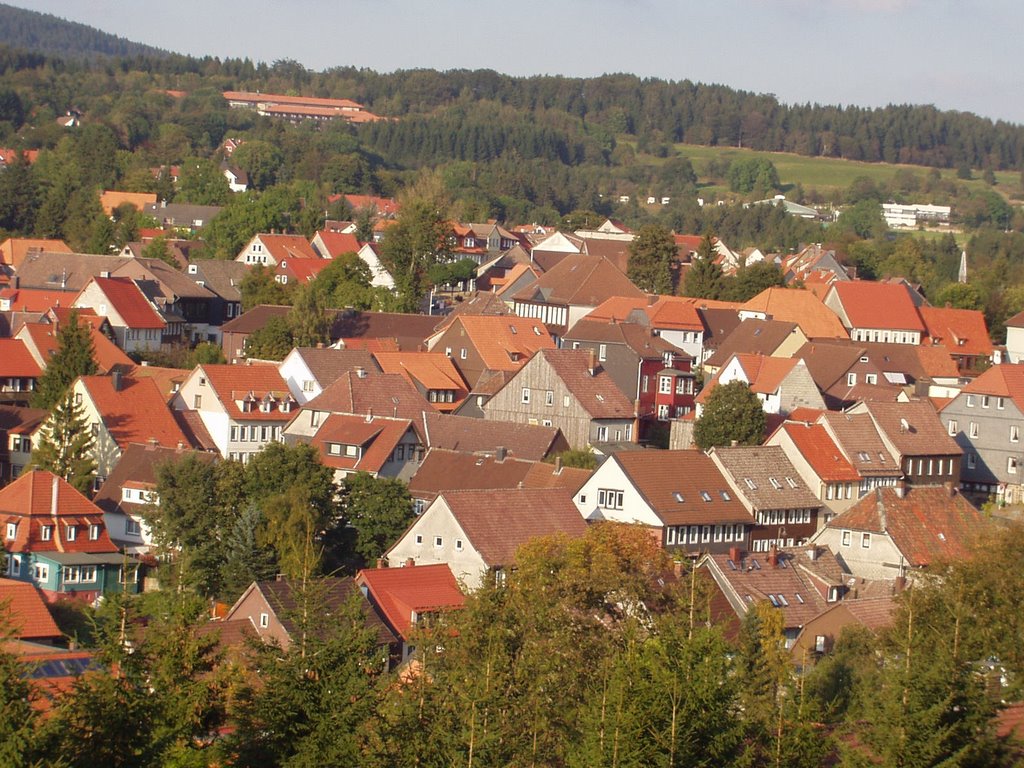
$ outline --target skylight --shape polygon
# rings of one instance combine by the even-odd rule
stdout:
[[[712,500],[711,496],[707,491],[703,490],[700,493],[702,500],[706,502],[710,502]]]
[[[678,503],[684,503],[685,500],[682,493],[677,491],[672,494]]]

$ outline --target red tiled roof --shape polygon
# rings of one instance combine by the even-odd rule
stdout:
[[[132,279],[120,277],[93,277],[92,279],[128,327],[134,329],[163,329],[166,323]]]
[[[905,285],[866,281],[840,281],[832,285],[831,291],[835,292],[845,310],[852,327],[859,328],[884,328],[896,330],[925,332],[925,327]]]
[[[291,397],[286,383],[280,375],[277,364],[254,363],[245,365],[214,364],[199,366],[199,375],[205,375],[210,385],[231,419],[237,420],[288,421],[294,416],[294,412],[283,412],[278,407],[271,408],[269,412],[264,412],[255,407],[251,411],[243,412],[238,405],[250,392],[257,400],[269,394],[279,401]]]
[[[791,439],[800,453],[819,477],[827,482],[851,482],[860,480],[859,474],[841,452],[823,426],[816,424],[797,424],[790,422],[781,427]]]
[[[1001,364],[991,367],[964,387],[962,392],[972,394],[984,394],[1011,398],[1024,411],[1024,365]]]
[[[118,446],[122,448],[131,443],[146,443],[154,439],[158,445],[175,449],[179,443],[190,445],[189,441],[175,420],[166,403],[167,398],[152,379],[134,379],[122,376],[120,390],[115,390],[113,376],[84,376],[80,379],[107,429]]]
[[[134,362],[118,347],[103,334],[94,327],[90,326],[90,335],[93,343],[94,357],[99,370],[103,372],[108,372],[118,365],[127,367],[134,366]],[[23,331],[29,336],[36,349],[44,360],[48,360],[56,351],[58,347],[57,330],[53,325],[42,323],[26,323],[23,327]]]
[[[42,370],[27,348],[24,342],[19,339],[5,338],[0,338],[0,378],[39,378],[42,374]]]
[[[921,306],[918,310],[926,328],[927,334],[931,339],[933,344],[941,344],[947,348],[950,354],[957,355],[990,356],[993,351],[993,345],[990,338],[983,313],[975,310]]]
[[[0,578],[0,615],[3,619],[2,623],[9,629],[13,638],[24,640],[37,640],[60,638],[62,634],[52,617],[46,605],[46,601],[37,587],[33,584],[6,578]]]
[[[375,417],[368,419],[362,415],[331,414],[323,423],[309,443],[319,449],[322,463],[330,468],[354,471],[379,472],[407,431],[413,427],[409,419],[394,419]],[[343,447],[340,454],[331,453],[331,444],[358,446],[360,450],[358,456],[346,456]]]
[[[969,558],[972,554],[972,543],[993,524],[959,493],[942,486],[915,486],[906,490],[902,499],[893,487],[875,488],[849,509],[832,519],[826,526],[833,529],[848,529],[888,535],[911,567],[925,567],[939,561],[949,561]]]
[[[374,209],[381,215],[388,216],[398,215],[399,209],[399,204],[393,199],[364,195],[346,194],[344,196],[346,200],[353,208],[357,210],[369,208]]]
[[[320,230],[317,234],[328,252],[321,254],[324,259],[332,259],[348,252],[356,253],[360,250],[361,245],[355,234],[349,233],[343,233],[326,230]]]
[[[9,552],[41,551],[60,551],[90,553],[109,553],[117,551],[103,524],[103,512],[63,479],[43,470],[28,470],[9,485],[0,490],[0,521],[17,523],[16,536],[4,544]],[[65,533],[67,525],[85,526],[98,524],[100,531],[98,538],[90,539],[86,530],[79,530],[74,542],[67,540]],[[42,540],[42,525],[53,525],[54,510],[60,524],[56,526],[51,539]]]
[[[44,313],[52,307],[61,305],[70,307],[76,296],[74,292],[28,288],[7,288],[0,292],[0,297],[10,301],[10,311],[37,313]]]
[[[308,241],[300,235],[272,234],[260,233],[257,237],[276,262],[289,259],[320,259],[319,255],[314,251]]]
[[[409,638],[413,615],[420,615],[429,612],[460,608],[464,605],[465,599],[449,567],[442,563],[411,567],[363,569],[356,575],[356,583],[367,586],[370,596],[394,631],[405,640]]]
[[[279,262],[275,270],[276,275],[286,275],[299,282],[308,283],[330,264],[330,260],[326,259],[290,258]]]
[[[456,491],[443,492],[438,500],[443,499],[462,528],[471,544],[490,567],[513,564],[517,549],[532,538],[554,534],[564,534],[574,538],[584,536],[587,525],[573,502],[569,492],[561,489],[502,489],[500,490]]]

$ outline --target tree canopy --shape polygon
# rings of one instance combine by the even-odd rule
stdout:
[[[715,385],[708,396],[701,416],[694,426],[694,441],[699,449],[705,451],[712,447],[727,446],[734,441],[741,445],[760,445],[764,438],[766,419],[762,404],[745,381],[736,380],[726,384]]]

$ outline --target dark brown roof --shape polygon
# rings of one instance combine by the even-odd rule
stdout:
[[[520,487],[535,462],[510,458],[499,461],[496,457],[432,448],[427,453],[409,484],[409,492],[417,498],[430,501],[439,494],[455,490],[508,489]]]
[[[624,273],[627,271],[630,254],[629,247],[631,242],[627,240],[609,238],[589,237],[583,239],[583,251],[592,256],[601,256],[607,259]]]
[[[179,427],[188,440],[190,447],[199,451],[215,452],[220,451],[206,427],[199,413],[193,410],[171,410],[172,413]]]
[[[338,379],[345,372],[353,372],[358,368],[368,371],[381,371],[371,352],[363,350],[340,350],[327,347],[321,348],[304,347],[295,349],[295,353],[301,356],[306,365],[323,388]]]
[[[709,307],[698,307],[697,311],[705,328],[704,343],[705,348],[716,348],[740,325],[741,321],[739,317],[738,310],[732,309]]]
[[[538,352],[577,399],[582,407],[592,419],[615,419],[628,418],[634,415],[633,404],[620,390],[609,375],[599,365],[592,373],[589,367],[590,354],[588,350],[560,349],[556,350],[545,349]]]
[[[377,312],[355,312],[351,310],[344,310],[339,312],[331,329],[331,339],[396,339],[400,351],[414,351],[426,348],[424,342],[426,338],[433,334],[441,318],[426,315]]]
[[[715,353],[704,362],[707,366],[722,367],[732,355],[741,353],[771,355],[785,340],[798,331],[799,327],[795,323],[772,320],[761,320],[752,318],[743,321],[719,344]]]
[[[637,323],[611,323],[583,318],[576,323],[563,337],[566,342],[579,341],[596,342],[623,345],[642,359],[659,359],[669,352],[679,356],[684,354],[679,348],[652,333],[649,328]]]
[[[351,371],[344,372],[318,396],[308,403],[305,408],[336,413],[359,414],[371,414],[412,420],[416,424],[420,424],[422,411],[435,412],[435,408],[402,375],[382,373],[372,370],[365,370],[363,376]]]
[[[752,524],[752,517],[730,488],[728,482],[711,458],[697,450],[650,450],[616,453],[610,460],[616,462],[664,525],[700,524],[712,521],[725,523],[732,522]]]
[[[105,272],[112,273],[131,259],[121,256],[68,253],[40,252],[28,254],[18,269],[17,273],[21,287],[28,288],[53,289],[64,286],[66,290],[80,291],[92,278]]]
[[[240,285],[246,274],[250,271],[251,267],[241,262],[213,259],[205,259],[192,262],[189,269],[195,272],[188,275],[191,279],[202,282],[210,290],[227,301],[240,302],[241,297]]]
[[[902,403],[874,401],[866,402],[861,406],[870,414],[878,428],[895,447],[901,456],[946,454],[959,456],[963,451],[949,435],[934,406],[927,399]]]
[[[511,458],[539,461],[547,457],[552,450],[560,451],[566,449],[567,445],[558,428],[505,422],[496,422],[473,418],[436,413],[424,412],[421,421],[424,437],[429,448],[440,448],[469,453],[495,452],[498,447],[504,447]]]
[[[569,492],[561,489],[504,489],[500,490],[460,491],[445,492],[442,497],[473,546],[490,567],[513,564],[517,549],[532,538],[560,533],[573,537],[583,537],[587,526],[572,500]]]
[[[860,344],[836,342],[808,342],[793,355],[804,360],[815,384],[823,391],[827,390],[838,383],[843,382],[848,371],[856,364],[866,351]]]
[[[589,306],[594,307],[612,296],[646,296],[614,264],[604,257],[584,254],[569,254],[532,284],[515,295],[515,299],[525,301],[536,301],[552,304]]]
[[[791,508],[816,508],[823,505],[810,491],[782,449],[777,446],[736,446],[713,448],[713,455],[732,479],[734,487],[745,497],[756,510]]]
[[[869,414],[858,414],[826,412],[820,415],[818,422],[825,426],[842,452],[861,476],[900,476],[902,472],[898,464],[889,453]]]
[[[286,317],[292,307],[287,306],[273,305],[258,305],[222,325],[221,329],[223,333],[235,333],[250,334],[263,328],[272,317]]]
[[[0,405],[0,429],[5,430],[10,434],[30,434],[49,417],[49,411],[41,409],[4,405]]]

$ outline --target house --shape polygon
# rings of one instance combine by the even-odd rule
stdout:
[[[449,413],[455,410],[468,395],[468,389],[453,361],[450,357],[439,352],[374,352],[373,356],[381,370],[385,373],[401,375],[420,392],[424,399],[433,404],[439,412]]]
[[[221,171],[228,183],[230,191],[237,193],[244,192],[248,190],[249,181],[247,173],[241,169],[223,162],[221,165]]]
[[[75,382],[72,389],[76,404],[82,407],[85,421],[89,424],[94,436],[94,440],[91,450],[97,466],[97,481],[100,482],[108,476],[120,459],[123,451],[132,443],[154,444],[172,449],[184,448],[189,445],[188,439],[177,423],[167,405],[167,398],[153,379],[136,379],[116,371],[110,376],[81,376]]]
[[[1008,319],[1005,324],[1006,326],[1006,347],[1008,362],[1015,364],[1019,363],[1024,357],[1024,310]]]
[[[133,258],[114,271],[113,277],[128,278],[137,284],[149,300],[160,312],[166,323],[164,342],[170,343],[183,341],[192,344],[209,339],[210,324],[217,324],[214,312],[215,293],[195,281],[192,276],[175,269],[160,259]]]
[[[17,272],[21,265],[29,254],[36,254],[44,252],[72,253],[71,249],[63,240],[55,239],[39,239],[10,237],[0,243],[0,264]]]
[[[33,449],[38,441],[39,430],[50,414],[47,410],[7,405],[0,405],[0,438],[3,449],[0,449],[0,485],[5,485],[18,477],[30,462]]]
[[[160,465],[178,461],[191,454],[206,462],[214,462],[217,458],[216,454],[205,452],[193,452],[186,448],[166,447],[150,441],[144,444],[131,443],[123,447],[120,458],[96,493],[93,502],[103,513],[104,524],[113,543],[121,550],[135,555],[147,552],[154,543],[151,531],[145,519],[154,507],[159,507],[160,499],[157,490],[157,472]]]
[[[331,383],[336,380],[345,372],[361,370],[380,372],[380,367],[370,352],[359,350],[351,350],[316,347],[297,347],[292,350],[279,365],[279,372],[300,407],[318,396]]]
[[[36,384],[43,371],[39,364],[30,352],[26,344],[21,339],[0,338],[0,400],[10,403],[27,405],[32,392],[36,389]]]
[[[501,489],[444,492],[419,516],[385,556],[388,563],[396,565],[411,560],[416,566],[439,563],[446,563],[458,581],[468,590],[474,590],[491,578],[501,584],[515,565],[515,553],[521,545],[536,537],[557,534],[573,537],[582,537],[587,526],[567,492],[559,489]]]
[[[492,453],[473,453],[431,447],[408,485],[417,512],[421,512],[441,494],[450,491],[512,489],[525,487],[526,479],[536,462],[510,457],[501,447]]]
[[[740,319],[773,319],[778,321],[796,323],[807,338],[812,340],[845,339],[850,336],[834,309],[827,306],[811,291],[774,287],[770,287],[740,306]]]
[[[581,514],[589,521],[612,520],[649,526],[666,549],[681,554],[715,551],[724,552],[735,545],[747,549],[754,519],[741,502],[732,492],[728,482],[711,458],[696,450],[625,451],[614,454],[601,464],[574,495],[574,501]]]
[[[25,473],[0,491],[0,516],[3,520],[3,548],[7,554],[7,574],[10,578],[36,584],[51,602],[61,596],[73,596],[91,602],[101,595],[126,590],[136,592],[138,575],[135,561],[118,552],[103,523],[103,512],[65,481],[49,472],[34,469]]]
[[[796,323],[752,318],[744,320],[726,337],[722,340],[713,353],[702,363],[706,375],[714,375],[733,355],[741,354],[783,358],[793,358],[795,354],[808,340]]]
[[[536,319],[546,324],[554,335],[560,336],[578,321],[604,301],[613,296],[641,298],[645,295],[607,258],[585,254],[569,254],[532,284],[512,296],[514,314],[520,317]]]
[[[436,412],[434,406],[425,399],[416,388],[400,375],[380,373],[375,369],[358,368],[344,372],[318,396],[308,401],[296,422],[308,421],[311,428],[317,426],[319,417],[334,413],[354,414],[367,416],[379,415],[412,420],[417,425],[423,412]]]
[[[31,356],[43,370],[51,358],[56,352],[59,346],[58,338],[60,327],[58,322],[41,322],[37,323],[25,323],[14,337],[23,343]],[[134,366],[134,362],[102,332],[91,324],[87,324],[88,319],[79,313],[79,322],[87,327],[93,348],[93,357],[100,373],[109,373],[117,367],[126,369]],[[62,321],[69,322],[69,318]]]
[[[889,342],[899,344],[920,345],[926,330],[918,311],[905,285],[865,281],[834,282],[825,297],[824,304],[838,316],[853,341]]]
[[[244,365],[199,365],[190,374],[172,400],[174,410],[196,412],[223,458],[248,462],[252,456],[270,442],[280,441],[283,427],[294,417],[297,404],[275,364],[252,364]]]
[[[964,454],[959,480],[965,493],[986,497],[993,496],[1000,503],[1014,504],[1024,500],[1024,453],[1021,448],[1021,433],[1024,428],[1024,366],[1004,364],[993,366],[972,381],[951,401],[942,408],[940,417],[948,435],[955,441]]]
[[[738,498],[754,520],[750,548],[754,553],[767,552],[773,548],[790,548],[801,545],[817,532],[822,504],[808,488],[782,449],[776,446],[734,446],[710,449],[709,455],[729,484],[733,495]]]
[[[836,641],[847,627],[861,627],[872,633],[876,633],[891,626],[897,605],[893,595],[844,600],[830,606],[815,617],[805,623],[790,650],[795,663],[805,666],[833,650]]]
[[[585,317],[589,320],[610,323],[634,322],[648,327],[652,333],[682,351],[688,356],[697,360],[703,360],[703,340],[705,329],[694,300],[685,297],[659,296],[650,304],[650,296],[643,299],[620,297],[612,297],[599,305]]]
[[[982,372],[993,358],[994,350],[983,313],[977,310],[921,306],[918,311],[925,326],[927,338],[921,343],[944,346],[957,364],[960,371],[965,375],[976,375]]]
[[[749,553],[736,546],[728,553],[707,553],[698,561],[697,570],[709,575],[715,586],[727,600],[733,618],[743,619],[756,604],[768,603],[781,614],[783,632],[787,649],[792,648],[803,627],[826,609],[844,597],[848,576],[841,563],[828,548],[819,546],[785,551],[773,549],[764,554]]]
[[[835,250],[823,248],[821,243],[812,243],[796,253],[783,257],[780,266],[786,284],[802,283],[806,286],[810,283],[820,284],[826,288],[833,282],[850,280],[850,275],[845,266],[838,260]]]
[[[432,352],[441,352],[450,357],[466,382],[473,388],[485,373],[493,371],[503,371],[514,372],[520,370],[538,350],[556,348],[545,324],[536,320],[519,317],[483,315],[458,315],[426,340],[427,349]]]
[[[789,421],[784,423],[765,441],[765,445],[777,446],[781,448],[808,488],[826,506],[822,514],[824,522],[848,508],[860,497],[861,476],[822,424]]]
[[[760,355],[737,354],[732,356],[705,386],[695,400],[697,408],[697,419],[701,416],[708,399],[716,386],[738,381],[746,382],[761,402],[764,411],[769,414],[786,414],[799,407],[825,409],[825,403],[802,359],[771,357]]]
[[[160,349],[167,326],[166,321],[146,296],[136,281],[123,277],[92,277],[76,298],[71,306],[78,308],[89,308],[108,319],[119,347],[127,353]]]
[[[275,267],[282,261],[293,259],[313,259],[317,260],[321,258],[306,239],[300,235],[294,235],[271,233],[261,233],[254,236],[241,250],[234,260],[249,265],[259,265]]]
[[[484,419],[558,427],[572,446],[577,447],[610,442],[635,442],[634,426],[635,410],[632,401],[626,397],[599,363],[594,351],[541,349],[492,397],[482,406]]]
[[[106,216],[113,218],[115,211],[123,206],[128,205],[141,212],[148,205],[152,205],[157,202],[155,193],[140,193],[104,190],[100,195],[100,203]]]
[[[19,287],[25,288],[78,293],[86,286],[93,277],[108,277],[126,261],[127,257],[111,255],[84,254],[45,251],[27,253],[17,272]],[[71,301],[61,303],[70,305]]]
[[[860,489],[855,489],[854,497],[858,498],[877,487],[894,486],[902,476],[901,466],[890,453],[871,417],[865,414],[839,413],[830,411],[819,414],[816,423],[823,427],[830,438],[853,467],[860,477]]]
[[[890,455],[903,472],[903,479],[913,486],[928,485],[958,484],[960,480],[962,449],[951,436],[930,401],[919,400],[905,403],[895,403],[872,401],[861,403],[848,410],[852,414],[866,414],[870,416]]]
[[[286,442],[294,436],[318,448],[321,463],[333,470],[335,481],[340,483],[347,475],[364,472],[376,477],[398,478],[407,482],[418,469],[423,458],[424,446],[411,420],[370,415],[338,414],[328,414],[310,435],[291,431],[291,424],[283,433]],[[301,411],[294,423],[298,426],[302,423]]]
[[[637,403],[637,415],[641,422],[667,421],[690,413],[694,408],[695,376],[691,369],[692,358],[680,349],[662,338],[643,325],[631,322],[609,323],[591,320],[589,315],[573,326],[563,337],[561,343],[563,348],[586,349],[596,353],[598,361],[626,396]]]
[[[463,607],[466,599],[448,566],[444,564],[432,564],[415,567],[362,569],[356,574],[355,582],[401,644],[399,659],[405,663],[413,653],[420,636],[443,614]]]
[[[356,255],[368,266],[371,275],[370,288],[383,288],[394,291],[395,287],[394,280],[381,260],[378,246],[373,242],[363,244],[358,250]]]
[[[241,314],[241,283],[250,268],[244,264],[233,261],[207,259],[189,263],[184,271],[195,283],[213,293],[208,319],[207,340],[217,342],[221,340],[221,326]]]
[[[156,219],[163,228],[186,229],[193,231],[201,229],[215,218],[223,210],[222,206],[184,204],[161,201],[154,203],[146,204],[143,208],[144,213]]]
[[[258,637],[268,643],[277,643],[285,652],[292,644],[302,609],[301,586],[292,580],[281,578],[273,581],[253,582],[230,608],[223,620],[225,624],[239,620],[248,620]],[[350,577],[336,578],[331,577],[316,581],[311,588],[315,595],[320,613],[310,621],[310,631],[318,633],[330,633],[332,621],[342,620],[347,606],[355,604],[362,607],[364,614],[364,628],[373,635],[379,647],[390,649],[397,643],[397,639],[374,608],[363,598],[361,590]]]
[[[320,272],[330,264],[330,260],[320,259],[282,259],[274,269],[274,280],[282,285],[304,285],[315,279]]]
[[[438,448],[477,454],[496,454],[503,449],[508,457],[537,462],[547,459],[568,450],[570,446],[558,428],[535,425],[495,422],[482,419],[423,411],[421,418],[421,429],[429,449]]]
[[[847,571],[858,577],[889,581],[899,578],[909,578],[935,564],[971,557],[973,542],[994,524],[956,490],[945,486],[911,487],[901,484],[894,487],[876,488],[845,512],[833,518],[813,539],[813,543],[830,547]]]

